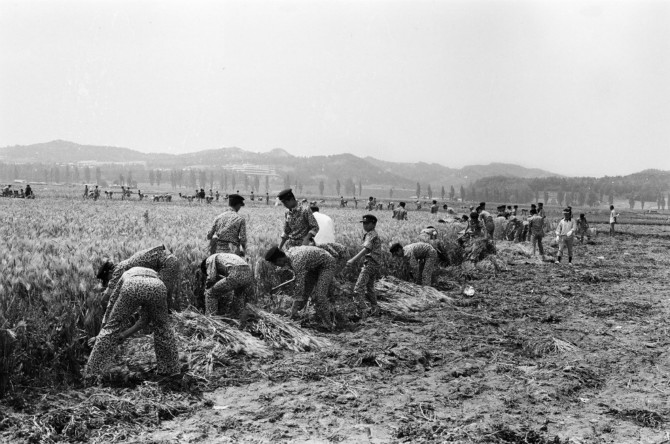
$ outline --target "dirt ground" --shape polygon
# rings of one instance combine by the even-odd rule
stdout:
[[[364,320],[356,331],[332,335],[333,349],[316,353],[282,353],[265,362],[246,361],[245,381],[237,374],[220,381],[227,386],[205,394],[212,404],[187,417],[179,417],[141,435],[139,441],[223,443],[230,442],[406,442],[653,443],[670,442],[670,362],[668,328],[670,309],[670,230],[661,227],[629,228],[615,238],[600,236],[591,244],[577,246],[574,267],[530,260],[524,256],[506,257],[507,270],[496,274],[474,271],[470,277],[476,294],[470,298],[452,290],[455,301],[420,313],[415,322],[397,322],[384,317]]]
[[[496,273],[492,266],[469,270],[465,284],[475,288],[474,296],[465,296],[459,287],[446,292],[453,300],[399,321],[386,317],[364,319],[354,330],[325,336],[334,344],[330,350],[308,353],[277,351],[268,359],[236,358],[218,372],[214,391],[205,392],[190,411],[130,433],[126,442],[159,443],[382,442],[545,443],[670,443],[670,339],[668,335],[670,308],[670,227],[630,227],[614,238],[600,235],[593,243],[576,246],[575,267],[532,260],[521,252],[501,255],[506,269]]]

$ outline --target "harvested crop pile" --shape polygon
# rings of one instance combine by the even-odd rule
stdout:
[[[167,390],[156,382],[144,382],[141,386],[131,389],[119,389],[95,387],[48,396],[41,398],[35,407],[35,415],[8,415],[6,420],[14,425],[15,432],[7,437],[14,442],[52,443],[57,442],[87,442],[106,443],[124,441],[132,434],[136,434],[144,428],[157,426],[164,420],[169,420],[200,407],[204,403],[195,395]]]
[[[488,239],[480,238],[473,238],[471,242],[464,247],[464,251],[463,256],[464,260],[468,260],[474,262],[478,262],[486,258],[487,256],[496,254],[496,248],[492,241]]]
[[[265,343],[246,332],[241,331],[235,326],[231,326],[218,317],[209,317],[192,310],[173,313],[178,347],[183,360],[189,364],[189,372],[198,377],[206,379],[213,371],[216,366],[223,366],[229,362],[229,358],[235,355],[244,355],[265,358],[270,357],[272,353]],[[153,349],[153,341],[151,336],[146,335],[129,340],[124,350],[119,355],[121,365],[113,367],[110,371],[113,380],[133,378],[133,372],[145,373],[155,366],[155,355]]]
[[[448,303],[453,300],[444,293],[430,286],[423,286],[402,280],[392,276],[386,276],[374,283],[377,295],[378,305],[381,311],[391,315],[403,317],[413,312],[419,312],[441,303]],[[349,318],[362,317],[364,310],[370,306],[353,292],[353,283],[334,283],[335,289],[333,293],[335,297],[334,304],[337,309],[342,310],[338,314]]]
[[[246,305],[244,320],[241,322],[243,330],[261,338],[275,348],[292,350],[297,352],[322,350],[331,346],[330,342],[325,339],[314,336],[297,326],[287,319],[278,315],[266,312],[250,304]]]

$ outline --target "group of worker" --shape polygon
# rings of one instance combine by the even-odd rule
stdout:
[[[12,185],[8,184],[2,188],[2,197],[10,197],[17,198],[34,199],[35,197],[34,192],[28,183],[25,188],[16,189],[12,189]]]
[[[290,316],[296,317],[311,298],[319,325],[331,331],[335,325],[335,315],[329,291],[333,278],[343,268],[348,269],[363,261],[354,289],[355,294],[369,302],[371,316],[378,315],[379,311],[374,285],[380,274],[382,259],[382,242],[376,230],[377,216],[368,213],[360,219],[364,233],[360,251],[349,259],[345,247],[335,241],[331,218],[319,214],[318,207],[301,206],[290,189],[285,189],[276,196],[286,209],[283,232],[279,244],[271,247],[264,253],[264,260],[277,267],[289,267],[294,275],[294,293]],[[137,253],[116,265],[108,260],[104,261],[97,274],[104,288],[103,299],[107,304],[100,333],[88,342],[93,348],[84,374],[91,379],[97,377],[111,360],[119,343],[147,325],[152,325],[159,374],[170,375],[179,374],[180,370],[175,336],[169,324],[169,313],[179,272],[179,265],[175,256],[162,245]],[[198,266],[201,282],[205,289],[205,315],[225,314],[230,317],[239,317],[254,288],[254,276],[246,259],[247,241],[246,220],[238,214],[246,199],[238,194],[231,194],[228,199],[228,208],[216,218],[206,237],[210,242],[209,255]],[[420,242],[403,246],[395,242],[389,249],[393,257],[413,262],[418,283],[430,286],[437,263],[437,252],[429,243]],[[130,326],[129,320],[138,310],[140,315],[137,322]]]

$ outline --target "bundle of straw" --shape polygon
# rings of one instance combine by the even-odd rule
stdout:
[[[245,312],[246,319],[242,322],[242,328],[253,335],[258,336],[275,348],[292,350],[297,352],[308,351],[316,351],[331,347],[330,342],[325,339],[316,337],[297,326],[288,319],[281,316],[264,311],[248,303]]]
[[[535,357],[539,357],[550,354],[559,353],[574,353],[580,351],[579,347],[560,339],[550,336],[546,337],[542,337],[532,340],[524,342],[523,348],[528,354]]]
[[[381,310],[396,315],[400,315],[425,310],[441,302],[451,302],[452,299],[433,287],[414,284],[391,276],[386,276],[375,283],[375,287],[378,297],[378,304]]]
[[[194,348],[226,349],[235,353],[259,357],[268,357],[272,354],[265,344],[249,334],[223,322],[223,318],[215,316],[207,316],[192,310],[188,309],[184,311],[172,313],[176,323],[176,328],[180,340],[198,345]]]
[[[496,254],[496,249],[492,242],[488,239],[480,238],[474,238],[464,249],[463,255],[465,259],[473,262],[477,262],[482,260],[488,256],[492,254]]]
[[[230,356],[240,354],[262,358],[270,357],[273,353],[263,342],[246,332],[241,331],[236,327],[223,322],[223,318],[207,316],[192,310],[188,309],[182,312],[174,312],[173,316],[175,331],[179,352],[189,365],[189,371],[194,375],[204,378],[212,374],[215,368],[228,365]],[[112,379],[117,379],[120,375],[125,379],[133,377],[132,371],[137,370],[141,373],[146,373],[156,365],[152,338],[148,334],[129,340],[119,355],[124,365],[114,367],[108,372],[113,375]],[[129,375],[125,367],[132,370]]]

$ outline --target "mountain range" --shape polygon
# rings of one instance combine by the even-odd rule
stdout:
[[[292,155],[284,149],[277,148],[265,153],[256,153],[233,147],[204,150],[185,154],[145,153],[126,148],[105,146],[83,145],[61,140],[28,145],[17,145],[0,148],[0,162],[23,164],[27,163],[89,165],[115,164],[117,168],[121,165],[128,164],[128,168],[155,169],[219,169],[224,168],[250,172],[255,166],[261,171],[270,171],[279,177],[299,177],[303,184],[318,184],[321,180],[327,183],[351,179],[355,182],[361,181],[365,187],[413,189],[418,181],[424,186],[429,184],[433,187],[466,185],[484,177],[497,176],[528,178],[543,178],[560,176],[552,172],[503,163],[491,163],[487,165],[473,165],[460,168],[451,168],[435,163],[402,163],[385,161],[371,157],[362,158],[351,154],[323,155],[302,157]]]

